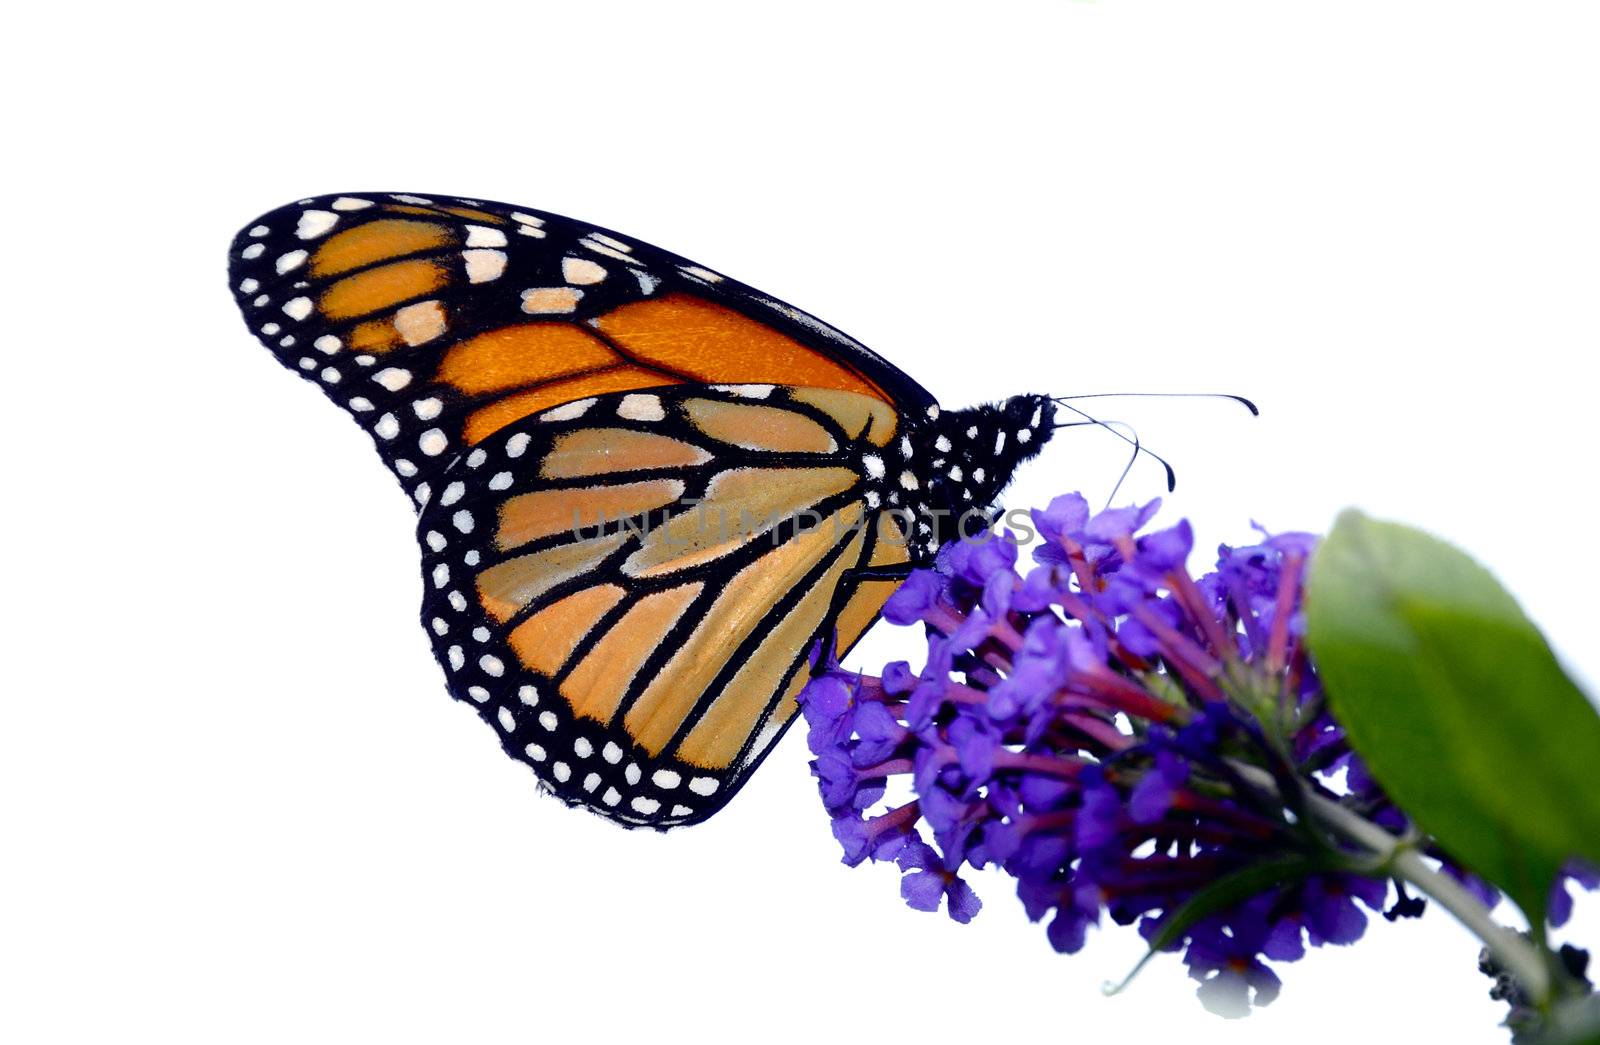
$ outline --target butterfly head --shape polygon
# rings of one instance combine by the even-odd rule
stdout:
[[[1053,433],[1055,405],[1047,396],[1023,395],[998,403],[951,411],[930,408],[926,417],[912,423],[898,447],[905,459],[898,480],[903,489],[889,493],[890,503],[915,520],[909,546],[914,560],[930,560],[939,547],[962,534],[972,534],[988,525],[990,507],[1022,462],[1036,455]]]

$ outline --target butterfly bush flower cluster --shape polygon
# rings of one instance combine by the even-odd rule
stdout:
[[[1392,833],[1406,834],[1406,820],[1367,774],[1329,711],[1305,646],[1302,583],[1317,539],[1301,532],[1267,535],[1251,547],[1221,547],[1214,570],[1196,579],[1185,568],[1194,542],[1189,523],[1145,531],[1160,502],[1090,514],[1084,498],[1073,493],[1033,514],[1043,540],[1023,573],[1017,543],[1004,538],[947,545],[934,569],[914,572],[884,607],[892,624],[927,626],[928,651],[921,670],[896,661],[875,677],[830,667],[801,693],[816,780],[846,862],[894,861],[902,871],[901,894],[908,905],[968,922],[982,906],[964,872],[994,866],[1012,877],[1025,910],[1059,952],[1077,952],[1096,925],[1134,925],[1156,947],[1180,951],[1207,1008],[1229,1017],[1274,1000],[1281,985],[1273,964],[1295,961],[1310,947],[1354,944],[1380,911],[1391,919],[1419,914],[1424,904],[1303,808],[1307,799],[1336,804]],[[1444,861],[1442,868],[1492,906],[1492,889]]]

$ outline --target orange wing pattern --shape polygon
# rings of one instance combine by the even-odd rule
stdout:
[[[424,562],[424,619],[454,697],[470,702],[554,794],[630,825],[675,826],[706,818],[730,798],[792,719],[810,655],[827,643],[844,652],[869,628],[908,562],[929,562],[961,513],[983,512],[1018,462],[1035,452],[1050,432],[1050,401],[1034,395],[947,415],[904,373],[817,319],[679,256],[558,215],[481,201],[375,193],[310,198],[267,214],[236,237],[229,265],[234,294],[252,330],[275,354],[358,420],[417,505]]]
[[[890,492],[863,462],[882,456],[871,420],[882,417],[877,399],[859,392],[763,385],[677,385],[646,392],[608,393],[521,418],[489,436],[442,476],[443,490],[421,513],[428,591],[423,616],[453,685],[498,725],[507,753],[532,765],[552,790],[572,802],[594,805],[616,819],[665,827],[701,820],[731,795],[792,718],[817,640],[834,635],[847,650],[876,616],[894,582],[860,578],[862,568],[907,563],[906,540],[895,515],[871,509]]]
[[[894,437],[896,409],[926,410],[933,399],[888,364],[815,319],[679,257],[560,217],[499,204],[387,194],[311,198],[266,215],[236,238],[231,265],[235,296],[255,332],[286,364],[317,383],[371,432],[380,453],[420,505],[432,494],[441,465],[522,417],[586,397],[680,384],[782,383],[869,396],[885,407],[875,434],[883,443]]]

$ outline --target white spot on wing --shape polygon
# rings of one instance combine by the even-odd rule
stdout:
[[[480,283],[489,282],[499,278],[504,273],[507,263],[507,256],[503,251],[488,249],[474,249],[461,252],[469,283]]]
[[[605,234],[598,232],[592,232],[588,235],[591,239],[620,251],[627,252],[631,252],[633,248],[629,245]]]
[[[638,265],[639,261],[626,252],[631,249],[615,240],[596,234],[592,234],[579,241],[580,245],[593,252],[627,262],[634,265]]]
[[[561,421],[572,420],[583,416],[596,403],[593,397],[579,400],[553,408],[540,415],[540,421]]]
[[[403,307],[396,311],[393,322],[396,330],[409,346],[419,345],[438,337],[447,328],[444,307],[437,301],[425,301]]]
[[[503,247],[507,245],[507,239],[503,231],[498,229],[479,225],[466,225],[467,235],[465,246],[470,247]]]
[[[712,385],[713,389],[734,395],[742,398],[761,399],[768,398],[776,386],[769,384],[734,384],[732,385]]]
[[[589,285],[601,282],[607,277],[607,270],[596,262],[585,258],[567,257],[562,260],[562,276],[568,283],[576,285]]]
[[[617,410],[618,416],[626,419],[644,422],[664,420],[665,413],[659,396],[651,394],[628,394],[622,399]]]
[[[419,438],[418,445],[422,452],[428,456],[438,456],[448,447],[448,440],[443,431],[437,428],[426,430]]]
[[[307,240],[316,238],[328,232],[338,223],[339,216],[331,211],[307,210],[300,215],[296,229],[296,237]]]
[[[412,376],[411,371],[401,368],[386,368],[373,374],[373,380],[388,390],[397,392],[405,387],[410,383]]]
[[[521,294],[523,311],[528,314],[565,314],[574,312],[584,291],[570,287],[543,287],[523,290]]]

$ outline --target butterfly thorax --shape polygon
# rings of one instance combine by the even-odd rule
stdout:
[[[1054,405],[1046,396],[1023,395],[998,403],[951,411],[932,406],[923,418],[912,420],[899,440],[888,449],[897,459],[890,461],[865,460],[867,475],[878,480],[880,489],[869,491],[869,502],[878,497],[910,532],[908,549],[915,562],[928,563],[941,546],[964,536],[971,537],[988,527],[994,500],[1011,479],[1017,465],[1037,454],[1053,433]]]

